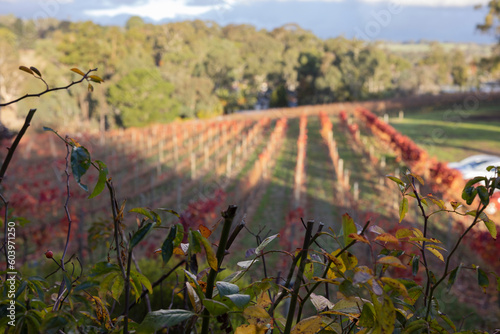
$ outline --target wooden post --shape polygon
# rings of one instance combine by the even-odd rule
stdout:
[[[338,179],[341,183],[344,179],[344,173],[343,171],[344,167],[344,163],[343,159],[338,159]]]
[[[401,110],[399,112],[399,120],[403,120],[404,118],[404,112],[405,111]]]
[[[344,181],[345,185],[349,190],[350,188],[350,172],[347,168],[344,173]]]
[[[204,148],[204,167],[207,171],[209,168],[209,149],[207,145],[205,145]]]
[[[179,163],[178,141],[177,136],[174,132],[174,138],[173,142],[174,142],[173,146],[174,152],[174,156],[175,168],[177,171]]]
[[[228,177],[230,177],[232,170],[232,152],[228,152],[227,158],[226,169],[226,173]]]
[[[355,182],[353,186],[353,188],[354,200],[357,201],[359,200],[359,183],[357,182]]]
[[[195,153],[191,153],[191,178],[192,180],[196,179],[196,157]]]

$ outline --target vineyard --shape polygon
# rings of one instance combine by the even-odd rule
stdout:
[[[405,219],[399,224],[400,197],[396,186],[386,175],[402,176],[408,169],[426,179],[421,193],[426,194],[436,208],[450,206],[450,201],[462,201],[460,195],[465,183],[460,174],[429,153],[384,120],[385,110],[399,111],[402,106],[398,101],[369,103],[338,104],[242,114],[216,120],[179,122],[165,125],[111,131],[103,135],[66,134],[88,148],[92,155],[106,163],[117,191],[117,198],[126,202],[126,210],[136,207],[167,208],[178,212],[185,230],[211,225],[217,220],[218,212],[231,203],[240,207],[236,221],[244,221],[249,233],[263,237],[279,232],[281,246],[288,252],[300,247],[302,227],[301,218],[324,222],[326,228],[339,226],[342,214],[347,212],[357,221],[371,220],[374,227],[370,233],[382,233],[419,224],[417,207],[411,204]],[[24,227],[18,230],[22,251],[22,262],[38,262],[41,250],[62,248],[67,231],[66,218],[62,209],[66,196],[66,185],[63,179],[65,166],[66,146],[50,132],[26,136],[3,183],[15,215],[26,220]],[[74,249],[86,261],[106,259],[107,250],[97,244],[98,236],[111,236],[109,201],[103,194],[95,199],[82,200],[90,195],[74,183],[72,187],[72,199],[69,205],[76,227],[71,235]],[[481,243],[490,234],[483,228],[467,239],[461,255],[474,258],[474,263],[500,274],[500,242]],[[433,229],[444,241],[451,230],[464,230],[463,220],[436,217]],[[487,290],[490,296],[478,312],[486,319],[498,306],[498,296]],[[142,248],[146,256],[153,258],[165,235],[147,241]],[[255,240],[245,237],[239,242],[243,255],[247,248],[255,247]],[[82,183],[93,186],[98,178],[97,173],[84,176]],[[419,104],[413,99],[406,108],[407,113],[418,113]],[[463,301],[472,302],[465,292],[460,297]],[[66,135],[63,129],[54,129],[62,136]],[[500,154],[499,141],[493,152]],[[465,274],[461,288],[468,285]],[[169,215],[164,218],[174,221],[175,216]],[[478,294],[479,287],[469,288]]]

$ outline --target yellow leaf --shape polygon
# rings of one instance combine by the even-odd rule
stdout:
[[[188,282],[186,282],[186,286],[188,293],[189,299],[196,313],[202,312],[201,311],[203,306],[200,299],[192,285]]]
[[[362,242],[367,244],[371,244],[370,243],[364,236],[358,234],[352,233],[348,235],[350,236],[349,237],[357,241]]]
[[[20,66],[19,69],[28,73],[34,75],[34,72],[32,70],[25,66]]]
[[[71,71],[72,71],[83,76],[85,76],[85,73],[80,70],[77,68],[72,68]]]
[[[436,249],[429,247],[426,246],[426,249],[430,251],[433,254],[439,259],[443,262],[444,262],[444,258],[442,254]]]
[[[384,242],[399,243],[399,241],[396,237],[392,235],[387,233],[384,233],[375,238],[375,240]]]
[[[395,279],[387,277],[382,277],[381,279],[384,284],[386,284],[396,291],[401,295],[405,297],[408,297],[408,293],[406,287],[399,281]]]
[[[263,290],[257,299],[257,305],[258,305],[264,308],[270,305],[271,303],[267,290],[264,291]]]
[[[93,300],[95,306],[94,308],[96,313],[96,317],[100,324],[104,324],[107,329],[111,329],[111,325],[109,313],[107,309],[104,304],[100,298],[96,296],[92,296],[92,302]]]
[[[414,234],[413,233],[411,230],[404,228],[400,229],[399,228],[396,232],[396,238],[400,239],[408,237],[410,237]]]
[[[293,327],[291,331],[291,334],[312,334],[316,333],[322,328],[323,324],[323,320],[321,316],[314,316],[302,320]]]
[[[212,231],[210,229],[203,225],[200,225],[199,228],[199,230],[203,237],[208,238],[212,233]]]
[[[423,237],[423,233],[418,229],[416,228],[412,228],[413,233],[415,237]]]
[[[347,269],[342,258],[337,257],[337,255],[342,250],[338,249],[331,253],[325,253],[325,254],[334,265],[335,266],[331,266],[328,272],[328,278],[333,279],[338,277],[340,277],[336,275],[336,272],[339,272],[344,273]]]
[[[440,243],[442,242],[437,239],[433,238],[415,237],[411,237],[413,238],[409,238],[409,241],[413,241],[424,242],[422,241],[436,243]]]
[[[92,85],[89,83],[88,86],[88,90],[89,92],[93,92],[93,90],[94,90]]]
[[[399,258],[392,256],[386,256],[381,258],[376,262],[386,265],[391,266],[393,266],[399,268],[405,269],[406,268],[402,263]]]
[[[260,325],[251,324],[249,325],[242,325],[237,328],[236,327],[235,334],[266,334],[268,328],[269,327]]]
[[[99,83],[104,82],[104,80],[98,76],[96,75],[89,75],[91,76],[87,76],[94,82]]]
[[[254,305],[247,308],[243,311],[243,315],[247,321],[251,324],[258,325],[266,324],[270,323],[271,319],[271,318],[265,309],[261,306],[257,305]]]

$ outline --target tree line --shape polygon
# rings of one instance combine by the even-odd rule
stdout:
[[[23,92],[38,90],[41,82],[26,81],[22,74],[13,71],[25,60],[37,65],[48,80],[67,80],[71,74],[60,73],[60,67],[81,66],[98,69],[107,85],[92,95],[87,90],[77,89],[49,96],[37,106],[42,110],[48,110],[44,116],[44,124],[106,129],[114,127],[140,126],[182,118],[203,118],[255,108],[261,98],[267,99],[267,107],[277,107],[373,99],[435,91],[438,86],[454,84],[460,86],[471,85],[481,74],[476,65],[481,63],[458,50],[447,51],[437,43],[432,44],[429,51],[416,59],[384,50],[379,44],[338,37],[324,40],[294,24],[289,24],[270,31],[257,29],[250,25],[235,25],[221,26],[213,22],[196,20],[155,25],[147,23],[138,17],[131,17],[124,26],[101,26],[92,22],[73,22],[48,19],[34,21],[22,20],[13,16],[1,16],[0,21],[0,99],[4,101]],[[16,110],[3,109],[2,120],[15,118]],[[30,104],[24,102],[12,108],[18,108],[21,116]]]

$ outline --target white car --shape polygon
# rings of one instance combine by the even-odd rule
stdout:
[[[465,180],[471,179],[475,177],[481,176],[492,177],[496,176],[496,169],[493,169],[489,172],[485,169],[489,166],[500,166],[500,157],[492,155],[486,155],[475,155],[467,158],[459,162],[448,163],[448,166],[461,172],[462,175]]]

